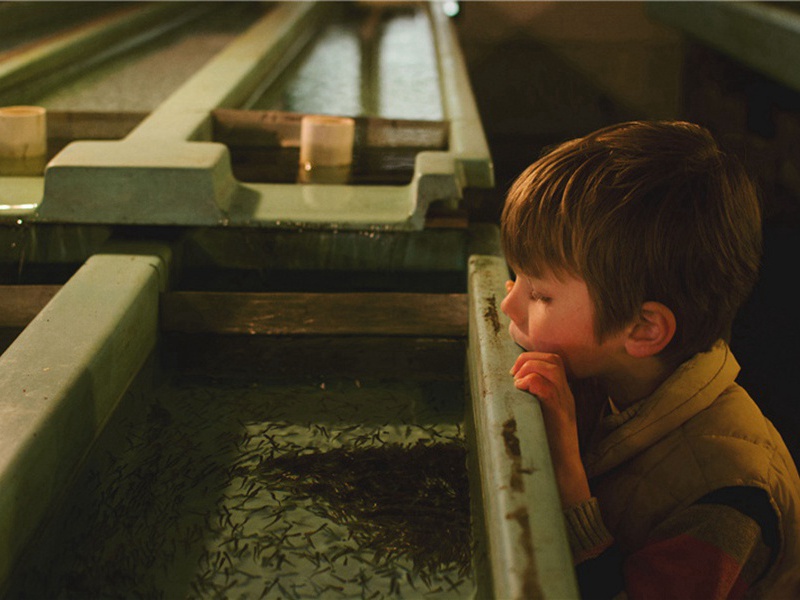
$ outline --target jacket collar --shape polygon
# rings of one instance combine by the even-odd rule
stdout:
[[[584,465],[590,478],[601,475],[653,445],[697,414],[711,405],[720,394],[734,382],[740,368],[726,343],[720,340],[708,352],[700,353],[678,367],[674,373],[650,396],[629,407],[619,414],[607,415],[602,419],[596,441],[584,457]]]

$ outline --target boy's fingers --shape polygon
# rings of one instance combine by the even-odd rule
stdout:
[[[537,373],[531,373],[526,376],[514,379],[514,383],[517,388],[526,390],[532,393],[541,393],[542,383],[544,382],[544,378]]]
[[[551,382],[538,373],[532,373],[514,381],[515,386],[519,389],[525,390],[532,394],[536,395],[542,402],[549,404],[550,398],[553,394],[554,386]]]
[[[537,352],[524,352],[518,356],[510,371],[511,375],[515,375],[525,363],[532,360],[536,360],[555,365],[561,365],[562,363],[560,357],[556,354]]]
[[[559,369],[558,365],[542,360],[537,360],[536,359],[526,361],[519,367],[514,375],[515,378],[521,378],[533,373],[537,373],[549,380],[554,380],[558,378]]]

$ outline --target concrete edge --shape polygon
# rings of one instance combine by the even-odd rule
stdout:
[[[18,557],[54,500],[60,495],[121,397],[155,347],[158,328],[158,296],[165,283],[167,249],[154,254],[123,254],[118,246],[116,253],[93,255],[72,277],[0,357],[0,386],[4,391],[0,404],[0,591],[11,572]]]

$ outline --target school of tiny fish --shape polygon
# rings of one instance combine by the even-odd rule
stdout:
[[[202,381],[194,379],[161,384],[142,410],[141,398],[125,399],[140,405],[125,408],[98,443],[68,503],[56,512],[12,581],[13,597],[274,598],[462,598],[474,593],[464,439],[461,421],[461,383],[349,380],[285,384]],[[427,463],[445,465],[436,472],[417,477]]]

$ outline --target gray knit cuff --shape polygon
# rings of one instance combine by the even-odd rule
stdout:
[[[567,533],[574,560],[577,563],[600,554],[613,543],[613,537],[604,525],[597,498],[593,498],[564,511]]]

